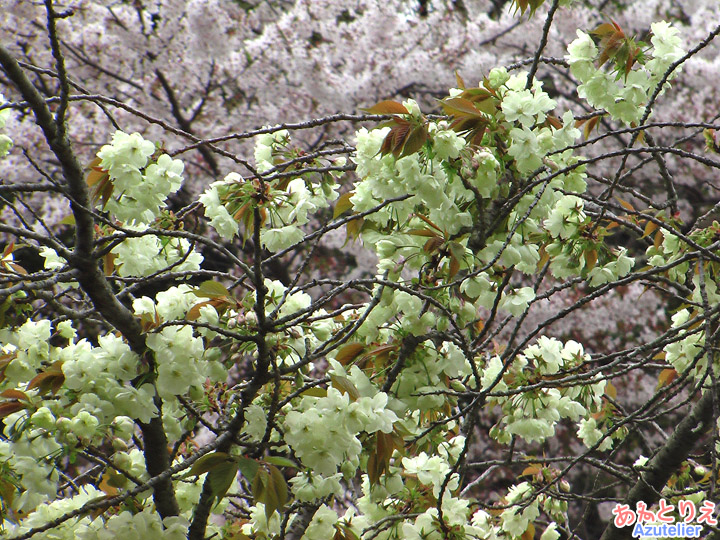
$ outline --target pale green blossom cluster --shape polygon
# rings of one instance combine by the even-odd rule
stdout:
[[[135,513],[126,510],[112,516],[96,519],[86,515],[81,515],[43,533],[37,533],[32,536],[41,540],[133,540],[154,538],[160,540],[181,540],[186,538],[187,533],[188,519],[184,517],[169,517],[162,520],[149,504],[142,511]],[[59,499],[49,504],[39,506],[26,517],[19,526],[7,520],[3,524],[5,533],[14,536],[25,533],[33,528],[42,526],[55,519],[88,503],[105,497],[105,493],[88,484],[80,487],[78,493],[72,497]]]
[[[13,143],[12,139],[4,133],[0,133],[0,157],[7,155],[11,148]],[[10,109],[7,108],[0,110],[0,129],[3,129],[5,126],[8,118],[10,114]],[[2,94],[0,92],[0,106],[6,104],[7,102]]]
[[[631,271],[635,263],[634,259],[628,256],[625,248],[617,248],[604,264],[596,264],[598,260],[591,260],[586,256],[579,256],[593,247],[588,248],[587,244],[583,244],[582,233],[594,225],[584,211],[584,202],[575,195],[567,195],[560,198],[543,224],[554,240],[546,246],[547,253],[551,256],[550,269],[553,275],[558,278],[565,278],[581,274],[587,275],[591,286],[599,286],[625,276]]]
[[[303,177],[291,179],[284,187],[271,182],[247,181],[236,173],[230,173],[222,181],[214,182],[199,198],[205,208],[205,213],[213,227],[223,239],[232,239],[240,231],[239,222],[246,218],[247,223],[253,223],[253,212],[258,208],[262,214],[262,228],[260,232],[260,240],[263,246],[274,253],[301,242],[305,236],[301,227],[308,223],[310,217],[320,209],[327,208],[338,196],[334,172],[323,176],[321,182],[315,182]],[[257,138],[255,148],[256,170],[261,173],[272,169],[277,154],[287,150],[291,138],[286,130],[280,130],[270,134],[264,134]],[[344,166],[344,157],[334,162],[334,166]]]
[[[112,143],[102,147],[98,154],[101,161],[99,166],[108,173],[113,185],[113,195],[108,199],[104,209],[121,221],[131,224],[138,223],[149,223],[158,217],[168,195],[177,191],[183,182],[182,174],[184,167],[182,162],[162,153],[154,159],[152,158],[159,152],[154,143],[144,139],[139,133],[127,134],[121,131],[116,131],[112,138]]]
[[[76,448],[109,442],[116,451],[111,457],[112,462],[137,478],[147,478],[143,456],[137,449],[127,451],[135,432],[135,421],[147,423],[159,413],[155,404],[156,393],[164,398],[163,421],[170,442],[178,441],[189,424],[174,396],[178,394],[202,394],[202,384],[207,380],[215,382],[226,379],[226,369],[216,360],[217,354],[188,326],[169,326],[147,336],[147,343],[158,361],[156,383],[131,385],[146,369],[125,341],[115,334],[100,335],[95,346],[85,339],[77,340],[75,330],[69,321],[61,322],[53,329],[49,320],[35,321],[29,320],[14,331],[0,329],[2,353],[10,356],[0,388],[27,395],[27,407],[4,417],[4,434],[7,439],[0,443],[0,458],[17,477],[22,490],[12,503],[14,509],[28,511],[50,507],[37,506],[56,497],[59,479],[55,463]],[[183,318],[188,310],[202,300],[190,292],[190,287],[182,285],[157,294],[156,301],[146,297],[137,299],[134,304],[136,316],[152,318],[156,323]],[[62,377],[60,390],[42,397],[39,388],[28,388],[27,382],[43,374]],[[217,321],[217,314],[210,305],[200,311],[199,322]],[[50,346],[52,335],[68,344]],[[153,525],[134,524],[140,532],[145,527],[163,527],[159,522]],[[158,520],[155,512],[148,512],[147,519]],[[190,501],[187,506],[189,511],[195,502]],[[126,528],[119,519],[117,527]],[[53,502],[59,508],[70,509]]]
[[[334,181],[329,182],[325,181],[319,185],[314,185],[302,178],[297,178],[290,181],[285,191],[277,194],[278,202],[270,213],[270,217],[260,236],[262,244],[269,250],[273,252],[279,251],[301,242],[304,236],[301,226],[308,224],[309,218],[320,209],[328,208],[331,202],[337,199],[338,195],[337,191],[338,187]]]
[[[626,74],[618,76],[596,67],[595,63],[600,53],[591,36],[581,30],[577,31],[577,38],[569,45],[567,59],[570,65],[571,72],[581,83],[578,87],[578,95],[595,108],[607,110],[610,116],[627,124],[639,122],[643,115],[650,96],[658,85],[663,81],[663,77],[670,66],[684,55],[677,29],[666,22],[656,22],[651,25],[652,36],[651,41],[653,47],[649,54],[651,58],[647,62],[638,63]],[[679,68],[668,75],[665,84],[679,73]]]
[[[22,489],[11,509],[30,513],[19,525],[6,520],[5,529],[20,534],[106,494],[86,485],[73,497],[58,500],[59,461],[88,445],[112,447],[109,462],[141,481],[149,480],[141,450],[132,447],[137,425],[160,415],[170,445],[195,425],[177,401],[179,394],[200,402],[208,384],[224,383],[229,375],[220,350],[209,345],[216,336],[232,343],[225,330],[260,338],[271,352],[273,367],[296,377],[278,376],[275,389],[290,397],[279,407],[270,392],[260,392],[244,410],[243,451],[269,439],[274,452],[291,454],[299,471],[287,482],[295,500],[319,504],[302,538],[309,540],[332,538],[341,527],[361,538],[427,540],[446,539],[437,511],[456,538],[509,540],[523,537],[541,515],[550,517],[540,540],[558,540],[557,523],[567,522],[567,502],[529,481],[513,485],[501,500],[502,512],[473,511],[472,500],[460,495],[461,479],[456,466],[469,445],[454,417],[459,397],[479,393],[500,415],[489,435],[504,445],[515,437],[534,445],[554,436],[560,422],[574,422],[578,439],[601,452],[613,447],[602,417],[608,381],[585,370],[591,359],[580,343],[542,336],[512,357],[468,347],[488,311],[498,309],[509,319],[525,317],[540,294],[528,281],[547,262],[555,279],[580,276],[595,288],[627,276],[635,263],[624,248],[611,250],[590,234],[593,225],[581,196],[586,190],[585,169],[570,149],[580,135],[570,111],[559,120],[549,118],[556,105],[537,80],[527,89],[527,74],[494,69],[487,78],[498,107],[483,118],[492,134],[472,144],[445,119],[426,123],[427,139],[419,150],[403,157],[380,151],[391,127],[358,131],[354,159],[358,178],[350,201],[354,212],[368,212],[358,237],[379,256],[373,304],[347,305],[332,314],[316,305],[306,286],[265,279],[265,305],[255,306],[257,291],[228,300],[229,309],[218,308],[187,284],[132,301],[132,314],[143,323],[151,368],[119,334],[107,333],[93,340],[79,339],[72,323],[28,320],[14,329],[0,329],[2,352],[7,358],[0,389],[25,393],[28,406],[5,416],[0,463],[11,471]],[[130,236],[112,248],[112,271],[122,278],[199,269],[202,258],[183,237],[165,237],[148,230],[182,182],[183,165],[138,135],[118,131],[97,156],[114,189],[102,206]],[[273,177],[275,166],[291,155],[289,132],[280,130],[258,137],[255,148],[256,169],[268,177],[246,179],[233,171],[212,185],[199,197],[211,226],[225,241],[256,232],[263,246],[274,253],[304,242],[306,224],[339,197],[336,175]],[[670,65],[683,55],[675,30],[664,22],[653,25],[652,57],[620,81],[594,66],[599,52],[590,36],[580,31],[567,56],[573,73],[581,81],[580,96],[625,123],[637,122],[650,94]],[[175,540],[186,537],[188,523],[203,486],[200,479],[175,483],[181,516],[161,519],[149,503],[150,489],[139,496],[140,508],[94,519],[81,515],[38,538],[70,539],[153,538]],[[664,347],[667,361],[680,373],[690,370],[700,379],[709,367],[702,353],[705,333],[692,327],[694,311],[687,307],[671,318],[679,338]],[[241,533],[265,539],[279,536],[284,522],[258,499],[248,506]],[[716,282],[685,279],[687,262],[668,271],[671,277],[692,287],[690,302],[720,304]],[[666,232],[663,241],[648,249],[649,265],[656,268],[683,257],[680,239]],[[341,516],[331,501],[361,477],[361,494]],[[315,366],[305,359],[328,346],[326,380],[307,386]],[[472,233],[489,225],[484,218],[517,194],[512,207],[477,244]],[[54,369],[60,388],[44,393],[27,382]],[[68,264],[53,249],[41,249],[47,270],[58,270]],[[349,361],[332,342],[350,330],[347,344],[363,352]],[[258,340],[239,343],[238,352],[259,364]],[[407,122],[425,122],[417,102],[405,101]],[[370,369],[362,366],[384,353],[389,360]],[[379,459],[386,459],[380,472],[364,474]],[[258,315],[263,309],[270,324],[258,330]],[[380,457],[378,439],[395,445]],[[412,507],[412,517],[393,519]],[[388,517],[388,527],[370,528]],[[0,138],[0,155],[9,143]],[[0,129],[8,112],[0,110]],[[410,438],[418,450],[406,450]]]
[[[542,83],[534,80],[532,90],[526,90],[527,74],[523,72],[509,77],[502,85],[498,87],[498,92],[502,99],[502,109],[505,120],[508,124],[511,143],[508,153],[515,159],[517,168],[520,173],[529,174],[543,165],[543,157],[553,150],[560,150],[569,144],[565,137],[555,137],[554,132],[561,131],[554,128],[544,127],[538,127],[545,121],[547,113],[555,108],[556,104],[542,89]],[[570,133],[571,137],[577,137],[576,133]]]
[[[557,423],[564,418],[577,422],[600,409],[606,384],[604,380],[588,383],[576,383],[553,387],[541,386],[536,383],[554,378],[559,372],[576,369],[589,359],[581,344],[571,340],[564,344],[557,339],[541,336],[535,344],[529,346],[510,362],[504,364],[498,355],[489,359],[483,371],[482,380],[483,389],[497,395],[491,401],[501,407],[504,415],[501,421],[504,426],[496,425],[490,433],[502,443],[509,443],[512,435],[516,435],[528,441],[543,441],[554,435]]]
[[[691,320],[691,312],[687,309],[682,309],[672,316],[672,326],[679,330],[679,339],[665,346],[665,359],[680,374],[684,374],[688,369],[696,378],[700,379],[704,377],[708,367],[707,355],[702,352],[705,344],[705,331],[701,328],[691,329],[688,324]]]
[[[208,189],[197,199],[205,206],[205,215],[210,221],[211,226],[216,230],[221,237],[228,240],[233,238],[238,232],[239,228],[238,223],[230,214],[223,204],[222,200],[227,197],[233,186],[243,181],[242,177],[236,173],[229,173],[223,180],[212,183]]]
[[[358,436],[362,432],[370,434],[380,431],[389,434],[398,419],[394,412],[386,408],[388,398],[385,393],[379,392],[372,397],[363,396],[351,401],[349,392],[342,393],[331,386],[323,398],[306,396],[286,414],[284,420],[285,440],[306,467],[310,468],[313,472],[325,476],[334,476],[341,465],[345,467],[357,467],[362,446]]]
[[[718,290],[717,278],[713,279],[713,264],[700,261],[703,266],[702,277],[698,267],[693,273],[690,262],[683,259],[693,247],[671,232],[663,229],[661,242],[656,242],[646,250],[648,264],[652,267],[669,267],[666,271],[668,278],[683,284],[691,291],[687,300],[696,307],[683,306],[671,316],[671,327],[675,333],[674,337],[663,349],[665,360],[681,375],[689,374],[697,380],[703,380],[711,367],[716,369],[717,363],[711,366],[705,349],[706,343],[706,327],[699,322],[704,309],[711,308],[720,302]],[[716,239],[717,222],[707,229],[694,231],[690,234],[692,241],[704,247],[712,245]]]

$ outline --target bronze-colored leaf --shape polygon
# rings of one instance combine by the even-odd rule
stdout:
[[[459,97],[449,98],[441,101],[441,105],[445,113],[454,116],[466,116],[475,117],[482,116],[482,113],[475,106],[471,100]]]
[[[50,392],[56,393],[62,385],[65,379],[65,377],[62,371],[54,370],[50,370],[37,374],[27,385],[26,390],[30,390],[38,387],[38,394],[42,396]]]
[[[457,274],[460,268],[460,263],[456,257],[452,256],[451,255],[450,260],[448,276],[449,280],[452,280]]]
[[[335,358],[339,363],[343,365],[347,365],[360,355],[365,349],[365,345],[358,343],[351,343],[344,345],[339,349],[337,354]]]
[[[585,269],[588,271],[592,270],[596,265],[598,257],[598,253],[595,249],[591,249],[584,253],[585,265]]]
[[[586,140],[589,139],[591,132],[595,129],[599,122],[602,116],[598,115],[591,118],[585,123],[583,131],[583,135]]]
[[[360,398],[359,392],[353,383],[346,377],[339,375],[332,374],[330,377],[332,386],[344,394],[347,393],[349,396],[351,401],[355,401]]]
[[[98,484],[98,488],[102,491],[109,497],[113,497],[119,493],[118,487],[122,487],[122,485],[120,486],[113,485],[112,479],[116,476],[113,473],[112,469],[108,469],[102,475],[100,483]],[[124,479],[126,478],[121,475],[117,474],[117,475]]]
[[[613,384],[612,383],[608,381],[606,384],[605,389],[605,395],[609,397],[610,399],[615,400],[617,397],[617,391]]]
[[[420,150],[428,139],[428,133],[424,125],[420,125],[413,129],[406,138],[399,157],[403,157],[411,155]]]
[[[657,387],[658,389],[668,385],[674,381],[677,378],[678,374],[676,370],[672,368],[666,368],[668,369],[663,369],[658,377],[658,382]]]
[[[26,393],[15,389],[7,389],[0,393],[0,397],[11,399],[16,399],[26,401],[30,400],[29,399]]]
[[[26,275],[29,273],[24,268],[16,263],[12,262],[5,262],[5,265],[12,271],[18,274],[22,275]]]
[[[19,401],[8,401],[0,403],[0,419],[9,416],[9,415],[24,409],[28,407],[28,405]]]
[[[664,234],[662,230],[658,230],[655,235],[654,239],[654,243],[653,243],[655,248],[659,248],[661,245],[664,239]]]
[[[423,249],[426,253],[431,254],[437,250],[443,243],[443,239],[438,236],[431,238],[427,241],[423,247]]]
[[[439,236],[438,235],[438,233],[427,228],[423,229],[413,229],[411,230],[406,233],[415,236],[419,236],[426,237],[430,238]]]
[[[360,109],[371,114],[385,115],[386,114],[409,114],[409,112],[405,106],[398,102],[390,100],[384,100],[369,108]]]
[[[635,210],[632,204],[629,202],[619,198],[620,197],[616,197],[617,200],[623,208],[629,212],[635,213]]]
[[[101,160],[98,156],[90,163],[88,167],[89,171],[86,177],[86,182],[89,187],[93,187],[94,186],[104,179],[104,177],[108,177],[108,172],[100,167]]]
[[[660,225],[653,221],[649,220],[648,220],[645,226],[644,231],[644,232],[641,238],[644,238],[649,236],[655,232],[660,226]]]

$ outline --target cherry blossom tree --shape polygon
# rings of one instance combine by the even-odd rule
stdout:
[[[720,168],[715,93],[706,80],[716,71],[717,6],[660,2],[619,7],[611,19],[591,3],[530,0],[503,2],[267,2],[45,2],[16,2],[7,15],[0,52],[4,90],[0,112],[2,255],[0,259],[0,488],[3,538],[319,538],[629,538],[632,520],[681,522],[717,536],[711,501],[717,500],[719,263],[720,229],[714,172]],[[342,251],[355,253],[355,263],[343,268]]]

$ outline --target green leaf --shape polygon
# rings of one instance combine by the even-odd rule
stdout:
[[[298,466],[291,460],[285,457],[281,456],[269,456],[264,460],[268,463],[278,466],[283,467],[287,467],[298,468]]]
[[[214,452],[205,455],[195,461],[190,469],[183,477],[184,478],[192,476],[198,476],[212,470],[222,464],[232,461],[232,459],[227,453],[221,452]]]
[[[260,502],[264,502],[266,517],[269,518],[277,509],[281,509],[288,501],[288,490],[286,482],[281,472],[274,466],[268,464],[267,468],[269,472],[267,482]]]
[[[235,480],[238,470],[238,464],[233,461],[226,461],[219,464],[209,471],[207,478],[210,486],[212,495],[216,498],[218,503],[223,498]]]
[[[209,280],[202,283],[196,290],[192,291],[197,297],[217,298],[225,296],[231,296],[231,294],[222,284]]]
[[[313,386],[303,391],[301,395],[305,395],[313,397],[323,398],[327,396],[327,390],[321,387]]]
[[[236,459],[239,469],[244,478],[248,480],[249,482],[253,482],[254,479],[259,467],[259,463],[255,460],[250,458],[244,457],[240,457]]]
[[[465,257],[465,249],[462,245],[457,242],[450,242],[448,246],[449,250],[453,257],[457,259],[458,261],[462,261]]]
[[[263,502],[264,493],[270,476],[267,470],[263,467],[258,467],[253,479],[251,486],[251,490],[254,498],[256,502]]]

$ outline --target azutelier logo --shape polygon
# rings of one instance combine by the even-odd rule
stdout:
[[[632,537],[637,538],[698,538],[705,525],[714,526],[718,525],[718,520],[714,515],[715,503],[706,500],[698,507],[692,501],[680,500],[677,505],[668,504],[665,499],[661,499],[657,511],[649,511],[647,503],[641,501],[637,503],[634,511],[629,505],[618,504],[613,508],[614,524],[617,528],[633,527]]]

